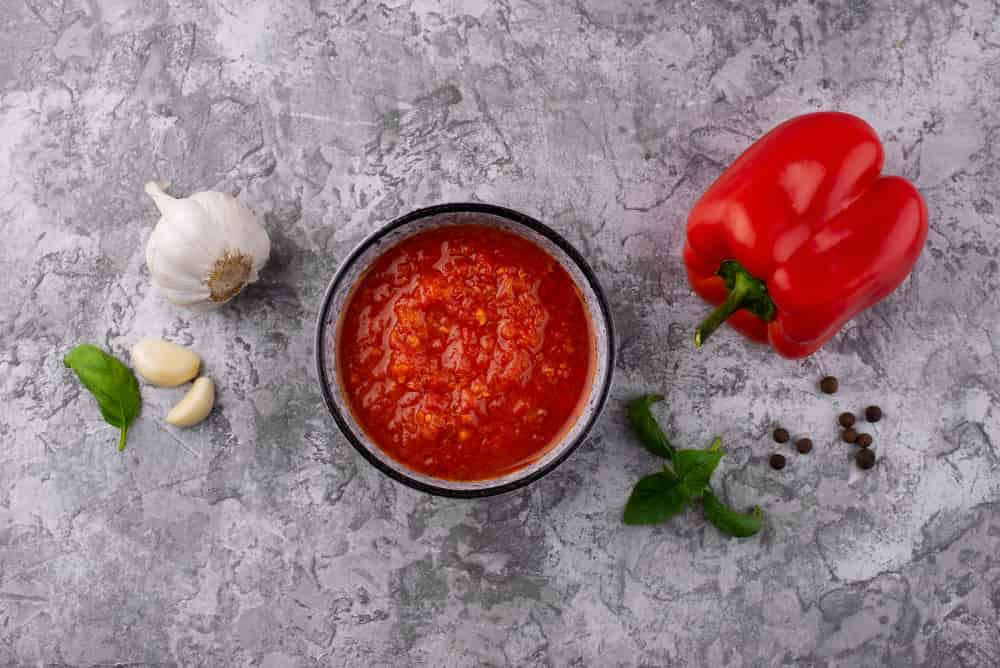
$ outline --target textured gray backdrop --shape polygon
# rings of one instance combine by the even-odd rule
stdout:
[[[1000,666],[1000,372],[1000,270],[1000,3],[989,1],[594,2],[325,1],[5,0],[0,18],[0,267],[4,273],[0,315],[0,664],[272,666]],[[593,436],[559,470],[526,490],[479,502],[434,499],[389,482],[350,449],[326,413],[313,374],[312,327],[324,286],[351,246],[388,219],[423,204],[472,199],[507,205],[535,215],[565,234],[592,262],[615,303],[621,352],[614,394]],[[817,109],[851,110],[870,121],[886,142],[887,170],[914,179],[927,198],[932,222],[926,251],[905,286],[805,362],[788,362],[725,331],[700,352],[690,346],[691,327],[705,310],[686,285],[680,255],[686,213],[698,195],[749,142],[788,116]],[[168,304],[150,288],[142,250],[157,214],[141,187],[148,178],[172,180],[175,194],[210,188],[232,191],[263,214],[275,251],[260,283],[217,314],[192,315]],[[726,540],[694,513],[657,528],[625,528],[620,513],[631,483],[657,465],[624,428],[623,401],[648,389],[669,394],[659,414],[679,444],[699,447],[720,433],[729,453],[718,474],[731,503],[763,505],[766,528],[753,540]],[[144,335],[160,335],[194,346],[219,384],[218,409],[199,428],[175,431],[161,419],[182,390],[149,391],[125,453],[61,359],[73,344],[90,340],[122,355]],[[880,465],[862,474],[835,438],[834,415],[878,401],[888,416],[874,431]],[[768,469],[769,431],[778,423],[816,440],[816,450],[779,473]],[[841,377],[843,390],[833,399],[817,394],[814,382],[827,371]]]

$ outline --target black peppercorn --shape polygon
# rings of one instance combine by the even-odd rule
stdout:
[[[779,443],[783,443],[787,442],[790,438],[789,432],[783,428],[778,428],[774,430],[773,435],[774,440]]]
[[[857,465],[862,469],[870,469],[875,465],[876,457],[874,451],[866,448],[858,450],[858,451],[855,457]]]
[[[868,406],[865,411],[866,420],[873,423],[879,421],[882,417],[882,412],[879,406]]]
[[[844,442],[851,443],[855,443],[857,437],[857,433],[852,427],[847,429],[843,430],[841,435]]]
[[[784,456],[780,454],[773,454],[770,458],[769,462],[772,468],[776,470],[780,470],[784,468],[786,464],[786,460]]]
[[[807,454],[812,450],[813,446],[813,442],[808,438],[802,438],[796,441],[795,446],[799,453],[803,454]]]
[[[844,412],[839,415],[838,420],[839,424],[843,427],[848,428],[852,427],[855,423],[856,419],[854,414],[849,412]]]
[[[862,433],[857,435],[856,444],[862,448],[867,448],[872,445],[873,441],[873,437],[867,433]]]
[[[820,389],[827,394],[834,394],[838,389],[839,383],[836,377],[830,376],[823,377],[820,382]]]

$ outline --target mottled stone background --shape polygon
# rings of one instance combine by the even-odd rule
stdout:
[[[1000,2],[829,1],[543,2],[156,0],[4,0],[0,20],[0,265],[4,273],[0,313],[0,664],[272,666],[1000,666],[1000,269]],[[313,373],[312,327],[324,285],[353,244],[396,214],[430,203],[469,199],[504,204],[538,216],[579,245],[613,297],[621,338],[616,390],[593,436],[557,471],[526,490],[482,501],[441,500],[408,490],[378,474],[350,449],[325,411]],[[887,170],[914,179],[928,199],[932,227],[924,255],[906,284],[807,361],[789,363],[724,331],[702,352],[690,347],[691,326],[705,309],[687,288],[680,256],[686,212],[699,194],[750,141],[790,115],[818,109],[845,109],[867,118],[886,142]],[[171,180],[178,195],[207,187],[233,191],[262,214],[275,248],[261,282],[220,312],[196,316],[173,307],[151,289],[142,249],[157,215],[141,186],[151,178]],[[694,448],[721,434],[728,452],[718,475],[732,504],[762,504],[766,529],[750,540],[725,539],[694,513],[657,528],[626,528],[620,514],[631,483],[658,465],[624,429],[623,402],[637,392],[656,389],[670,397],[659,413],[678,443]],[[89,340],[122,355],[144,335],[161,335],[198,349],[219,386],[219,405],[209,420],[191,431],[170,429],[161,418],[183,390],[148,391],[125,453],[61,359],[72,345]],[[835,438],[834,415],[879,402],[888,417],[874,429],[879,466],[862,474]],[[780,473],[766,467],[777,422],[817,443]],[[815,381],[828,371],[842,377],[842,391],[833,398],[817,394]]]

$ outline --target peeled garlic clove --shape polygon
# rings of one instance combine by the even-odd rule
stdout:
[[[160,387],[175,387],[197,377],[201,361],[197,354],[183,346],[153,337],[147,337],[134,346],[131,353],[131,359],[134,369],[147,381]]]
[[[180,427],[190,427],[200,422],[206,418],[212,409],[215,397],[213,381],[207,377],[200,377],[194,383],[182,400],[171,409],[166,418],[169,424]]]

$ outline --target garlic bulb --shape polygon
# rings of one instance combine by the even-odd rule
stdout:
[[[269,237],[252,212],[230,195],[213,191],[198,192],[187,198],[173,198],[162,190],[169,184],[146,183],[145,190],[153,199],[161,215],[147,243],[146,260],[154,284],[175,304],[199,311],[211,310],[229,301],[247,285],[257,280],[259,272],[267,262],[270,251]]]

